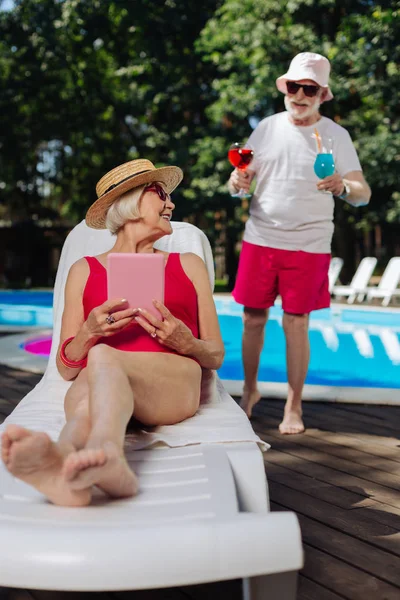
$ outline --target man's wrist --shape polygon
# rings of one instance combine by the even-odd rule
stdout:
[[[228,189],[230,193],[237,193],[239,190],[239,188],[233,183],[231,179],[229,179],[228,184]]]
[[[343,180],[343,190],[341,194],[337,196],[338,198],[343,200],[347,199],[350,195],[351,194],[351,190],[349,184]]]

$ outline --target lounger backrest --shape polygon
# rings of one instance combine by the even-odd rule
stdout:
[[[356,271],[350,284],[350,287],[356,289],[362,289],[366,288],[375,268],[377,261],[377,257],[364,257],[361,261]]]
[[[400,257],[395,257],[390,259],[380,280],[378,287],[381,290],[395,290],[399,284],[400,278]]]
[[[52,347],[46,372],[46,376],[56,380],[60,379],[55,363],[55,359],[60,337],[61,321],[64,305],[64,289],[68,273],[72,264],[84,256],[95,256],[108,250],[115,244],[115,239],[108,230],[97,230],[89,228],[83,220],[70,232],[65,241],[62,251],[57,272],[54,290],[53,317],[53,328]],[[200,229],[188,223],[172,222],[173,231],[172,235],[163,237],[155,244],[157,248],[170,252],[193,252],[202,258],[206,264],[212,288],[214,287],[214,268],[212,252],[208,239]]]
[[[343,259],[339,257],[333,257],[331,260],[329,268],[328,276],[329,280],[329,291],[333,291],[332,290],[338,278],[343,265]]]

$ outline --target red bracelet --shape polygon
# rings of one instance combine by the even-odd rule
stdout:
[[[59,354],[60,360],[64,366],[68,367],[69,368],[78,368],[86,365],[87,358],[85,357],[82,359],[77,361],[73,361],[67,358],[65,354],[65,349],[68,344],[74,339],[74,337],[70,337],[65,340],[61,346]]]

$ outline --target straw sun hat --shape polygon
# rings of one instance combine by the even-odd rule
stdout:
[[[137,159],[118,166],[106,173],[98,182],[96,186],[96,191],[98,199],[91,205],[86,214],[86,224],[90,227],[96,229],[105,229],[106,214],[109,208],[116,199],[129,190],[153,182],[159,182],[164,184],[166,190],[169,194],[176,188],[183,178],[183,172],[179,167],[171,166],[156,168],[151,161],[144,159]]]

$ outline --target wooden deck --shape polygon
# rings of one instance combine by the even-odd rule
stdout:
[[[306,559],[300,578],[298,600],[400,600],[400,408],[392,407],[308,402],[304,407],[307,430],[305,434],[288,437],[281,436],[277,431],[283,408],[283,402],[266,398],[256,406],[253,424],[258,434],[273,447],[264,455],[273,510],[292,510],[297,513],[301,526]],[[240,582],[233,582],[159,591],[97,594],[46,592],[0,589],[0,600],[65,600],[69,599],[160,600],[215,600],[222,597],[237,600],[242,596]],[[37,375],[0,366],[0,422],[39,379]]]

